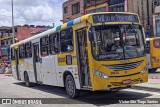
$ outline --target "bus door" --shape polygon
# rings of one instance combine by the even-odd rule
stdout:
[[[15,78],[18,80],[20,80],[20,79],[19,66],[18,68],[19,64],[19,54],[18,49],[15,49],[15,56],[16,68],[16,74]]]
[[[78,67],[80,76],[81,86],[82,87],[86,88],[87,86],[88,88],[91,87],[90,77],[89,70],[88,54],[87,45],[87,33],[86,29],[81,29],[83,30],[78,30],[77,33],[77,47],[78,63]]]
[[[41,75],[40,62],[39,49],[39,43],[35,43],[37,44],[33,44],[33,50],[34,50],[33,54],[34,52],[33,57],[33,63],[34,69],[35,79],[37,83],[41,83],[42,81]]]
[[[151,63],[151,51],[150,47],[151,49],[150,44],[150,40],[149,40],[147,41],[146,42],[146,48],[147,54],[146,54],[148,62],[148,68],[151,69],[152,68]]]

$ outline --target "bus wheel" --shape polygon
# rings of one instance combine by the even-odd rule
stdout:
[[[79,91],[76,89],[75,82],[72,76],[71,75],[67,75],[65,79],[65,83],[66,93],[70,96],[68,97],[74,98],[78,96]]]
[[[25,84],[27,87],[30,87],[29,77],[27,73],[25,72],[24,76]]]

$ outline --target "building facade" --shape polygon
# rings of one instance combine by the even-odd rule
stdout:
[[[84,0],[84,9],[85,13],[83,14],[86,14],[98,12],[108,12],[109,11],[108,8],[108,0]]]
[[[72,20],[82,16],[83,14],[84,16],[84,4],[83,0],[69,0],[65,2],[64,2],[62,7],[63,9],[62,8],[63,12],[63,18],[62,22],[65,23]]]
[[[10,52],[10,48],[9,48],[10,46],[13,42],[12,43],[13,39],[12,28],[10,27],[0,27],[0,63],[5,62],[3,61],[8,62],[9,62]],[[46,28],[42,27],[34,27],[33,25],[31,26],[15,26],[15,41],[18,41],[16,42],[23,40],[32,36],[38,33],[42,32],[46,30]]]
[[[63,22],[66,22],[72,20],[81,16],[84,14],[99,12],[131,12],[136,13],[139,15],[141,22],[141,23],[145,30],[146,37],[151,37],[155,35],[154,27],[153,23],[154,5],[160,0],[69,0],[63,3]],[[73,8],[75,3],[79,3],[77,5],[77,8]],[[73,12],[73,10],[77,12],[78,13],[74,15]]]
[[[13,29],[10,27],[0,27],[0,63],[4,61],[2,61],[2,56],[4,56],[4,50],[5,52],[4,44],[5,46],[4,41],[7,45],[11,43],[12,43],[12,35],[11,37],[12,33],[10,29]],[[2,52],[2,50],[3,50],[3,51]],[[7,51],[8,51],[8,50],[7,49]]]
[[[133,12],[138,14],[140,18],[142,26],[143,26],[145,30],[146,36],[154,36],[153,31],[153,16],[152,18],[153,14],[153,0],[110,0],[108,1],[109,5],[109,11],[120,12]]]
[[[154,35],[156,36],[160,36],[160,0],[154,0],[154,2],[153,3],[155,8],[154,9],[153,22]]]

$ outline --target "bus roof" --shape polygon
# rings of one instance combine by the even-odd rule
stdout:
[[[93,13],[85,15],[76,19],[72,20],[68,22],[53,28],[38,34],[34,36],[30,37],[26,39],[11,45],[10,48],[16,47],[29,42],[31,41],[45,36],[56,32],[62,29],[64,29],[68,27],[70,27],[74,25],[79,23],[84,22],[92,15],[99,14],[115,14],[113,13],[117,14],[115,13],[120,14],[131,14],[139,16],[137,15],[139,14],[127,12],[99,12],[97,13]]]
[[[155,39],[160,39],[160,37],[158,36],[153,38],[154,39],[157,40]]]
[[[146,38],[146,41],[155,40],[159,40],[160,38],[160,37],[157,36],[157,37]]]
[[[152,39],[150,38],[146,38],[146,41],[150,41]]]

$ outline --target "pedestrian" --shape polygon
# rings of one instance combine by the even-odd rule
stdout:
[[[0,63],[0,75],[2,72],[2,68]]]
[[[1,69],[3,75],[5,71],[5,70],[2,64]]]
[[[5,70],[7,66],[5,62],[3,64],[2,71],[3,69],[3,73],[5,73]]]

